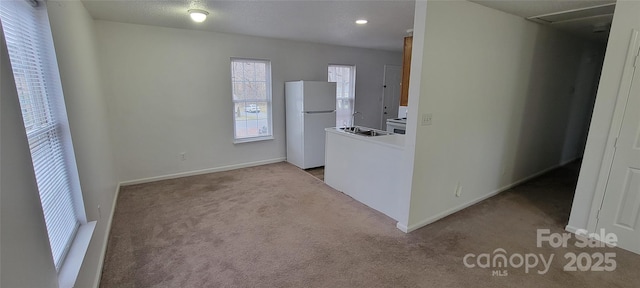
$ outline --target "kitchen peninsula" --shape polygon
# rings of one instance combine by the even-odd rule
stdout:
[[[368,128],[360,127],[360,130],[377,131],[383,135],[375,136],[365,136],[345,131],[339,128],[326,128],[325,161],[325,183],[333,188],[346,194],[358,201],[398,221],[400,212],[398,191],[401,179],[401,165],[404,147],[404,135],[390,133]]]

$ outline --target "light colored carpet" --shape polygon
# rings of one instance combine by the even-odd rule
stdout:
[[[322,167],[307,169],[305,171],[316,178],[320,179],[320,180],[324,181],[324,166]]]
[[[557,249],[536,247],[536,228],[548,228],[555,232],[562,232],[568,216],[577,173],[577,165],[560,169],[409,234],[397,230],[393,220],[332,189],[319,180],[289,164],[279,163],[263,166],[124,187],[120,193],[116,209],[101,281],[101,287],[424,287],[640,287],[640,256],[617,248],[579,250],[575,248]],[[492,276],[491,269],[466,268],[462,258],[468,253],[491,253],[498,248],[504,248],[508,254],[516,253],[557,254],[548,273],[539,276],[535,271],[525,272],[523,268],[507,268],[507,277]],[[613,272],[564,272],[563,267],[568,261],[562,256],[568,251],[592,253],[598,251],[616,252],[617,269]]]

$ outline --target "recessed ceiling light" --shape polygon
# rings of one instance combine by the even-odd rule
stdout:
[[[359,19],[354,22],[357,24],[363,25],[368,23],[368,20],[364,19]]]
[[[206,11],[198,9],[192,9],[188,11],[192,20],[199,23],[205,21],[209,13]]]

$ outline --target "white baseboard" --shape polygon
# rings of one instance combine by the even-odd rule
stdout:
[[[398,228],[406,233],[409,233],[441,219],[480,202],[496,195],[504,191],[509,189],[514,186],[509,185],[508,188],[502,188],[483,196],[455,207],[433,216],[425,219],[417,223],[410,225],[406,227],[406,231],[398,227]]]
[[[408,231],[408,227],[405,225],[399,222],[397,222],[396,227],[403,232],[407,233],[411,231]]]
[[[406,233],[409,233],[441,219],[452,214],[471,206],[505,191],[548,172],[564,165],[559,164],[553,166],[514,182],[487,194],[467,202],[425,219],[409,226],[405,226],[399,223],[396,225],[398,229]]]
[[[263,165],[281,162],[285,161],[287,157],[283,157],[279,158],[265,160],[245,163],[231,165],[198,170],[183,172],[172,174],[166,175],[126,181],[120,182],[121,186],[140,184],[158,181],[163,180],[173,179],[185,177],[225,171],[233,170],[243,168]]]
[[[577,160],[583,157],[582,156],[582,155],[578,156],[577,156],[568,160],[566,160],[560,163],[559,166],[564,166]]]
[[[104,245],[103,245],[99,261],[98,268],[95,274],[97,276],[92,287],[99,288],[104,262],[106,255],[107,247],[113,220],[115,213],[117,201],[119,194],[121,185],[119,183],[116,188],[115,194],[113,199],[111,212],[108,219],[107,226],[105,234],[103,241]]]

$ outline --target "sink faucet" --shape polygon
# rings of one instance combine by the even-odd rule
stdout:
[[[361,112],[355,111],[352,115],[352,123],[351,123],[352,125],[350,126],[354,127],[353,130],[354,128],[354,133],[355,131],[355,115],[357,114],[361,114]]]

